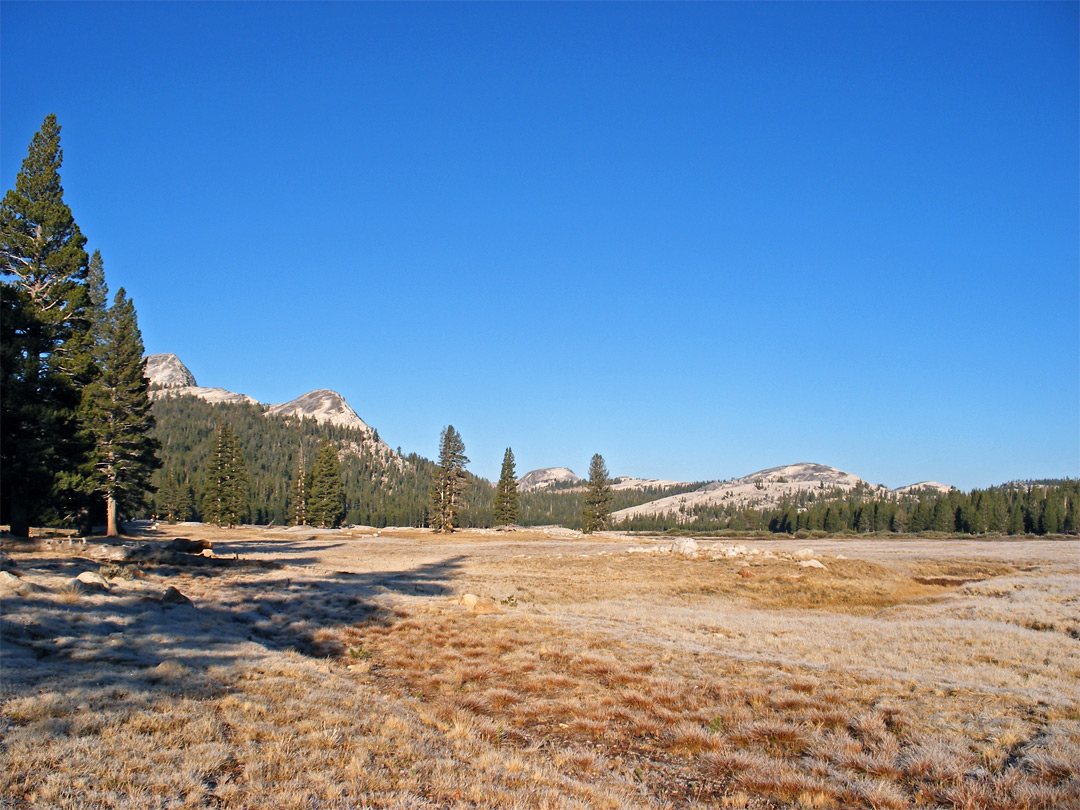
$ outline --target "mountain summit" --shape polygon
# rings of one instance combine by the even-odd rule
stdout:
[[[566,467],[555,467],[535,470],[528,472],[518,480],[517,487],[520,492],[524,492],[552,487],[563,484],[580,484],[585,481]]]
[[[269,406],[268,413],[275,415],[306,417],[313,418],[318,422],[370,431],[371,429],[355,412],[341,395],[329,389],[319,389],[307,393],[289,402]]]
[[[252,397],[219,388],[207,388],[198,386],[192,373],[175,354],[153,354],[146,357],[146,375],[151,385],[151,398],[183,396],[193,396],[211,403],[229,403],[234,402],[260,404]],[[340,394],[328,389],[320,389],[306,393],[289,402],[273,405],[263,405],[266,415],[293,416],[300,418],[312,418],[321,423],[362,430],[375,439],[379,452],[384,455],[394,455],[381,440],[377,440],[377,432],[361,419]]]
[[[196,387],[197,383],[194,376],[175,354],[154,354],[146,357],[146,364],[145,373],[151,384],[162,387]]]
[[[151,385],[150,397],[154,398],[180,396],[193,396],[211,403],[244,403],[257,404],[256,400],[249,396],[232,392],[222,388],[207,388],[198,386],[192,373],[175,354],[155,354],[147,356],[145,373]]]

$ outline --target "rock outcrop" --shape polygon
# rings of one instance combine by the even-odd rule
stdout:
[[[531,471],[517,480],[517,487],[520,492],[526,492],[566,484],[576,485],[584,483],[584,480],[567,468],[563,467],[555,467],[553,468],[545,468]]]

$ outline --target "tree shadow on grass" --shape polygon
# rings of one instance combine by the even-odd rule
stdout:
[[[0,616],[0,668],[3,698],[32,695],[47,690],[67,690],[83,694],[160,691],[205,699],[220,694],[237,666],[257,659],[266,652],[292,652],[315,660],[340,653],[330,629],[396,619],[390,606],[397,596],[444,596],[453,593],[452,582],[465,559],[461,555],[399,571],[356,573],[340,572],[311,577],[270,564],[251,563],[236,567],[183,567],[152,563],[136,563],[139,574],[165,576],[160,583],[111,579],[109,590],[79,590],[66,584],[83,571],[99,572],[102,562],[82,557],[35,554],[32,560],[15,558],[27,580],[39,580],[47,587],[5,595]],[[191,603],[163,604],[160,595],[169,584],[190,595]]]

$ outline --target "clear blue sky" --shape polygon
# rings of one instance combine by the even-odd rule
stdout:
[[[893,487],[931,478],[967,489],[1017,478],[1080,475],[1080,95],[1077,3],[692,3],[686,4],[4,3],[0,5],[0,180],[10,189],[32,135],[51,111],[61,122],[66,197],[92,248],[101,249],[111,290],[124,286],[136,303],[147,351],[177,353],[201,382],[279,403],[321,386],[336,389],[392,445],[434,457],[443,425],[458,427],[477,474],[496,478],[505,446],[513,446],[519,471],[565,465],[584,475],[593,452],[602,452],[612,473],[689,480],[726,478],[797,460],[822,462]]]

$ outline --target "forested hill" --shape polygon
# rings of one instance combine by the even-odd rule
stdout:
[[[302,449],[309,468],[321,440],[327,439],[338,449],[346,501],[345,524],[384,526],[420,526],[426,524],[435,463],[414,453],[402,456],[387,453],[371,432],[293,416],[275,416],[262,405],[246,402],[208,402],[193,395],[155,398],[153,406],[163,465],[154,475],[153,513],[178,520],[201,519],[208,463],[218,428],[224,424],[236,437],[250,478],[247,521],[259,524],[286,524],[290,489],[296,478]],[[579,491],[548,490],[521,494],[522,525],[556,524],[580,528],[584,495]],[[494,486],[484,479],[468,474],[460,526],[484,527],[494,525]],[[673,492],[671,488],[617,491],[614,495],[614,508],[626,508]],[[690,490],[701,484],[687,484]]]
[[[173,515],[180,519],[199,519],[208,460],[218,426],[226,425],[238,439],[250,480],[248,521],[262,524],[286,522],[289,489],[297,474],[301,449],[310,468],[320,441],[325,438],[338,448],[346,500],[345,523],[377,526],[394,525],[423,525],[434,463],[413,453],[401,459],[379,451],[369,432],[295,417],[268,415],[262,405],[246,403],[211,403],[190,395],[155,399],[153,406],[163,465],[155,474],[154,512],[160,516]]]

